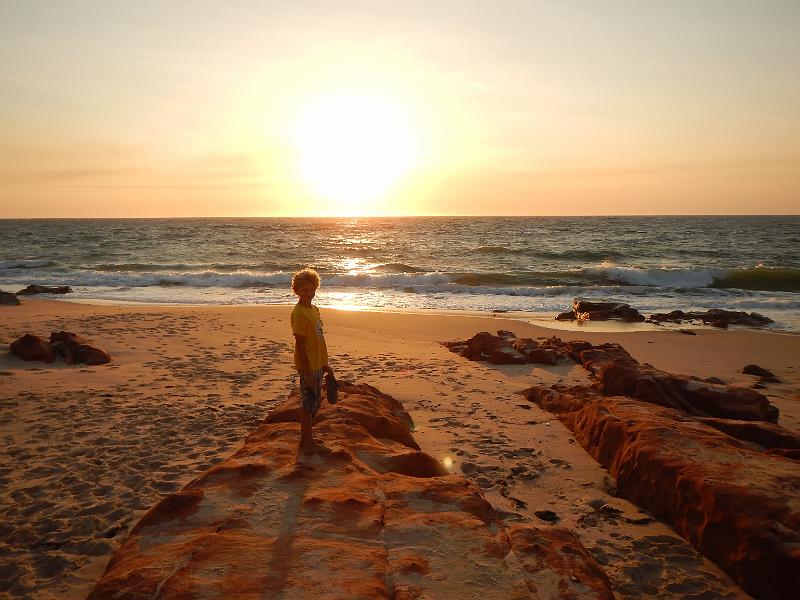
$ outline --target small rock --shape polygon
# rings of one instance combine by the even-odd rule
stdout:
[[[548,510],[539,510],[534,513],[537,517],[543,521],[548,522],[557,522],[558,518],[557,514],[552,511]]]
[[[20,305],[20,302],[16,295],[16,294],[4,291],[0,291],[0,305]]]
[[[742,370],[742,374],[754,375],[762,377],[774,377],[774,374],[769,370],[754,364],[747,364]]]

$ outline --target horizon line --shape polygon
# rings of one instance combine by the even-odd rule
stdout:
[[[25,220],[160,220],[169,219],[174,220],[187,219],[327,219],[392,219],[415,218],[529,218],[615,218],[626,217],[649,218],[672,217],[800,217],[800,213],[710,213],[696,214],[674,213],[652,214],[605,214],[587,215],[561,214],[501,215],[461,215],[439,214],[403,215],[211,215],[181,216],[126,216],[70,217],[56,216],[34,217],[0,217],[0,221]]]

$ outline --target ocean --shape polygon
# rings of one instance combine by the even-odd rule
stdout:
[[[627,302],[645,314],[673,310],[718,308],[759,312],[777,321],[773,328],[800,331],[800,216],[664,217],[502,217],[87,219],[0,220],[0,289],[13,292],[29,284],[70,285],[75,292],[65,298],[129,302],[207,304],[257,304],[294,303],[288,284],[294,271],[310,264],[321,273],[323,284],[314,302],[324,307],[464,311],[515,311],[548,317],[569,309],[574,297],[605,298]]]

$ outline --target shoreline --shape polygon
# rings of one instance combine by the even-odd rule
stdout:
[[[14,566],[3,563],[0,574],[13,572],[18,596],[45,600],[83,598],[101,574],[109,557],[147,508],[238,449],[249,432],[295,387],[288,319],[292,305],[99,305],[74,301],[24,298],[21,305],[0,308],[0,343],[3,349],[25,331],[46,336],[53,328],[73,331],[113,355],[111,364],[98,366],[28,363],[0,352],[0,381],[6,400],[0,404],[0,432],[3,436],[0,502],[0,547]],[[782,381],[762,390],[781,411],[781,425],[800,432],[800,370],[793,361],[800,351],[800,338],[773,331],[700,329],[695,337],[660,327],[650,331],[567,331],[543,327],[507,316],[321,309],[331,358],[338,378],[372,385],[401,401],[414,420],[414,435],[423,450],[476,482],[505,519],[547,526],[534,513],[548,509],[557,515],[557,524],[572,529],[609,575],[620,598],[635,598],[657,589],[664,599],[705,592],[721,598],[747,598],[746,594],[665,525],[614,494],[614,483],[553,415],[526,402],[517,392],[534,384],[586,384],[588,375],[582,367],[568,364],[499,366],[467,361],[444,348],[439,342],[470,337],[481,330],[511,329],[520,337],[551,337],[620,343],[636,358],[666,370],[704,377],[717,376],[734,385],[751,386],[756,380],[740,371],[750,361],[771,369]],[[686,591],[670,594],[670,584]]]
[[[714,330],[715,328],[704,324],[687,322],[678,324],[666,322],[658,324],[644,322],[630,323],[612,319],[603,321],[559,321],[554,318],[554,312],[516,311],[497,310],[493,311],[480,311],[464,309],[445,310],[434,308],[373,307],[353,305],[314,304],[322,309],[346,312],[364,313],[446,316],[450,317],[497,318],[527,323],[542,328],[557,331],[597,333],[615,333],[669,331],[677,331],[681,329]],[[33,298],[37,300],[72,303],[93,306],[143,307],[147,306],[164,307],[241,307],[254,308],[259,307],[294,306],[294,303],[177,303],[125,300],[115,300],[91,298]],[[800,330],[787,329],[777,326],[757,328],[732,325],[726,330],[800,335]]]

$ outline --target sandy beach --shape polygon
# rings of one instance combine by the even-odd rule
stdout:
[[[101,305],[23,298],[21,306],[0,307],[0,434],[3,440],[0,477],[0,598],[72,599],[85,597],[130,529],[148,508],[236,450],[247,435],[295,387],[288,306],[209,306]],[[388,313],[322,309],[332,366],[340,379],[369,384],[400,400],[415,422],[414,435],[422,450],[440,459],[449,470],[472,478],[507,521],[549,526],[536,512],[552,511],[555,524],[572,530],[606,573],[618,598],[748,598],[728,577],[667,526],[615,494],[615,482],[572,438],[570,430],[517,393],[535,384],[586,384],[590,375],[578,364],[497,366],[467,361],[443,348],[442,341],[468,338],[479,331],[511,330],[519,336],[619,342],[638,360],[675,373],[719,378],[729,384],[751,387],[758,379],[740,371],[751,362],[770,369],[780,381],[761,390],[780,411],[779,425],[800,433],[800,335],[762,331],[698,329],[693,337],[672,329],[602,331],[589,325],[575,330],[550,329],[500,316]],[[43,336],[60,329],[77,333],[113,355],[110,365],[92,366],[25,362],[8,353],[9,343],[27,332]]]

